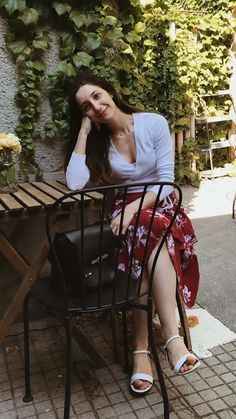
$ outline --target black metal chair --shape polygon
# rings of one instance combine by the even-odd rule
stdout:
[[[150,347],[156,368],[164,403],[164,419],[169,418],[169,406],[167,393],[160,363],[157,352],[152,321],[153,306],[152,297],[152,287],[154,268],[158,260],[158,256],[180,208],[182,197],[181,189],[175,184],[167,182],[163,183],[145,183],[126,186],[120,185],[86,189],[69,193],[58,199],[50,209],[46,217],[46,229],[50,247],[51,261],[54,266],[53,276],[55,281],[55,274],[60,286],[59,292],[52,285],[50,278],[42,278],[35,282],[30,292],[24,300],[24,340],[25,362],[25,392],[24,401],[28,402],[33,399],[30,382],[29,335],[29,323],[28,308],[29,298],[32,297],[51,310],[63,316],[66,332],[66,367],[64,413],[64,419],[68,419],[70,415],[71,381],[72,367],[72,328],[73,322],[78,315],[99,312],[107,312],[117,310],[124,312],[133,307],[148,311],[148,330]],[[141,294],[141,286],[145,263],[143,261],[141,275],[138,280],[132,280],[131,276],[134,248],[134,239],[131,245],[129,271],[125,273],[117,268],[118,264],[119,252],[123,239],[121,225],[119,231],[119,237],[115,236],[115,245],[112,252],[113,256],[109,263],[112,271],[112,280],[107,283],[107,277],[110,273],[104,265],[103,240],[106,218],[107,199],[111,191],[119,192],[122,199],[121,223],[122,225],[125,206],[125,196],[133,187],[141,184],[143,190],[133,232],[133,238],[137,240],[137,230],[142,213],[141,209],[145,194],[150,186],[159,185],[159,190],[155,204],[151,211],[150,224],[143,258],[146,262],[146,251],[151,231],[155,211],[159,204],[159,198],[165,186],[173,186],[178,198],[178,205],[169,225],[160,241],[160,245],[155,257],[151,274],[149,280],[149,289],[144,293],[148,296],[146,305],[138,301]],[[62,265],[61,257],[56,249],[55,238],[51,233],[51,229],[55,208],[62,204],[64,199],[76,197],[77,201],[80,196],[79,204],[80,208],[79,214],[80,226],[79,242],[75,248],[79,248],[79,265],[74,264],[74,272],[78,267],[81,276],[76,279],[80,284],[75,297],[68,288],[65,276],[65,271]],[[88,258],[87,253],[91,239],[86,240],[85,216],[86,212],[85,195],[95,191],[100,192],[103,197],[99,206],[99,228],[100,234],[98,242],[96,266],[97,270],[96,287],[86,285],[90,275],[84,263]],[[127,340],[124,315],[124,348],[125,358],[127,361]],[[76,256],[71,249],[72,258]]]

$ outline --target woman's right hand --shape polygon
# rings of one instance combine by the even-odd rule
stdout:
[[[92,121],[88,118],[90,117],[84,116],[82,119],[81,125],[80,132],[86,134],[87,136],[90,132],[92,128]]]

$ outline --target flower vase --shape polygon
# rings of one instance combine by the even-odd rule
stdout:
[[[0,193],[9,193],[17,191],[16,182],[16,174],[14,162],[12,160],[11,154],[11,150],[2,150],[4,149],[0,150]]]

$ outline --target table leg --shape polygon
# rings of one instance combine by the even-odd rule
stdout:
[[[7,237],[1,232],[0,233],[0,251],[6,258],[15,268],[21,275],[25,275],[26,273],[29,269],[29,265],[27,261],[25,259],[19,252],[9,241]]]

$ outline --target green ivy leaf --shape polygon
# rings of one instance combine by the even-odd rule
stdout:
[[[145,23],[141,22],[137,22],[139,23],[136,23],[134,28],[136,33],[144,32],[146,26]]]
[[[83,26],[84,23],[81,12],[74,10],[72,10],[69,16],[70,20],[74,23],[78,30],[79,29]]]
[[[36,38],[33,42],[33,46],[37,49],[38,49],[42,50],[47,51],[49,47],[49,42],[47,38],[45,37],[41,37],[43,38]]]
[[[139,35],[134,31],[130,31],[126,36],[126,40],[130,43],[132,43],[139,42],[141,39],[140,35]]]
[[[73,62],[77,68],[80,68],[82,66],[89,67],[92,61],[93,61],[93,57],[85,52],[79,52],[74,56],[73,57]]]
[[[24,0],[7,0],[3,2],[5,4],[3,4],[5,8],[9,14],[10,15],[17,11],[21,12],[25,10],[26,6],[26,1]]]
[[[103,25],[106,26],[111,26],[115,27],[117,24],[117,18],[114,16],[109,15],[107,16],[103,19]]]
[[[75,76],[76,74],[76,73],[75,69],[71,63],[69,63],[65,60],[60,62],[59,62],[57,67],[57,71],[61,73],[62,73],[68,77]]]
[[[101,41],[98,35],[94,33],[87,33],[86,36],[86,40],[84,44],[84,45],[88,50],[92,51],[100,47],[101,43]]]
[[[13,41],[9,43],[8,44],[8,49],[15,55],[17,55],[23,52],[27,45],[25,41],[23,40],[19,40],[17,41]]]
[[[106,31],[104,38],[106,40],[110,43],[108,44],[114,44],[119,38],[123,38],[124,34],[123,36],[122,28],[114,28],[116,29],[111,29]]]
[[[56,2],[57,1],[53,2],[52,6],[56,12],[58,16],[61,16],[66,13],[69,13],[71,10],[72,9],[70,5],[66,3]]]
[[[25,63],[28,68],[33,68],[40,72],[45,72],[46,70],[46,66],[42,61],[36,60],[34,61],[28,61]]]
[[[150,39],[146,39],[143,44],[146,46],[151,46],[156,47],[157,45],[156,41],[154,41]]]
[[[38,11],[32,8],[27,8],[24,13],[18,18],[27,26],[33,24],[37,24],[39,18],[39,14]]]

